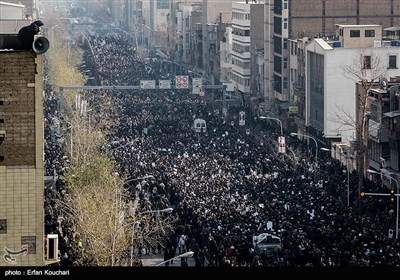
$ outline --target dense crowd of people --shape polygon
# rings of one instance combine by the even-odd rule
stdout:
[[[113,99],[120,109],[118,130],[111,137],[107,147],[112,153],[119,174],[128,178],[152,177],[130,187],[133,197],[138,197],[144,209],[162,209],[172,206],[178,218],[176,229],[163,250],[166,260],[191,249],[196,266],[230,267],[234,266],[341,267],[361,266],[365,267],[400,266],[400,243],[388,234],[388,228],[394,228],[395,217],[388,214],[393,206],[387,201],[369,198],[359,205],[356,174],[351,174],[351,207],[346,206],[346,168],[327,154],[320,153],[316,164],[313,151],[308,149],[306,144],[294,137],[286,137],[287,148],[292,150],[296,157],[279,154],[276,141],[278,134],[275,126],[258,119],[250,108],[229,108],[227,117],[213,111],[207,99],[191,94],[186,90],[169,90],[111,91]],[[154,73],[144,61],[136,56],[134,49],[120,33],[104,36],[90,35],[89,39],[102,85],[138,85],[141,79],[156,79],[168,73]],[[51,90],[46,88],[46,174],[62,173],[62,141],[49,129],[54,123],[56,109]],[[263,232],[278,236],[282,242],[281,249],[263,253],[256,250],[253,238]],[[196,132],[192,125],[196,118],[205,119],[207,127],[206,131]],[[245,111],[245,126],[238,126],[238,110]],[[370,190],[380,190],[380,185],[367,181],[364,186]],[[65,249],[61,254],[72,254]],[[54,225],[55,218],[48,217]],[[362,214],[354,210],[362,208]],[[58,231],[58,227],[49,230]]]

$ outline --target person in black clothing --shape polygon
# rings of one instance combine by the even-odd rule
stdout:
[[[32,49],[32,45],[34,40],[34,36],[40,33],[40,27],[44,25],[42,21],[38,20],[33,22],[30,25],[22,27],[19,31],[17,36],[20,41],[22,45],[22,49],[24,50],[28,50]]]
[[[181,258],[181,267],[188,267],[188,263],[186,258]]]

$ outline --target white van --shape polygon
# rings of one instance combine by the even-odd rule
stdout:
[[[282,249],[282,242],[280,237],[270,234],[266,233],[262,233],[257,236],[253,236],[253,245],[257,254],[267,253],[267,256],[272,255],[273,250],[274,251],[278,251]]]

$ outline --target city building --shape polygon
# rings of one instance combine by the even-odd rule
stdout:
[[[290,85],[289,106],[289,110],[282,110],[280,116],[282,121],[287,120],[285,123],[285,127],[289,126],[302,131],[306,131],[305,124],[305,103],[305,72],[306,74],[305,65],[305,58],[306,48],[307,44],[311,41],[311,38],[306,37],[299,39],[289,39],[289,48],[290,56],[289,54],[290,72]]]
[[[264,8],[265,26],[265,40],[264,44],[265,54],[265,73],[264,77],[265,101],[277,106],[282,103],[290,103],[289,68],[284,66],[288,63],[289,54],[288,39],[300,39],[304,37],[317,38],[324,38],[336,35],[335,24],[356,25],[361,25],[378,24],[386,28],[400,25],[400,7],[397,0],[373,0],[369,1],[349,0],[309,0],[305,1],[291,0],[266,0]],[[282,104],[280,110],[289,110],[288,104]],[[278,110],[274,109],[270,113],[277,114]],[[371,11],[373,11],[373,17],[371,17]]]
[[[258,3],[246,1],[247,2],[233,2],[232,5],[232,67],[229,79],[234,85],[239,93],[250,95],[251,75],[251,47],[256,48],[259,46],[263,45],[263,3]]]
[[[2,251],[0,261],[0,266],[43,266],[48,260],[48,256],[45,256],[44,231],[44,140],[43,91],[43,69],[42,54],[29,50],[20,50],[21,45],[16,36],[20,28],[30,24],[31,20],[26,20],[21,12],[24,6],[0,2],[0,9],[9,9],[8,16],[15,11],[19,16],[12,18],[0,19],[0,122],[0,247]],[[57,260],[57,255],[50,257]]]
[[[202,41],[201,64],[206,76],[211,76],[214,70],[212,65],[216,62],[212,60],[213,53],[217,45],[215,41],[217,32],[214,26],[220,21],[220,17],[221,13],[230,12],[232,11],[232,3],[235,0],[224,0],[220,1],[210,0],[202,0],[202,8],[203,12],[202,19]],[[210,50],[212,52],[210,55]]]
[[[400,47],[393,44],[389,41],[382,40],[382,25],[337,25],[337,41],[326,41],[321,38],[315,38],[306,45],[305,62],[305,123],[306,131],[301,131],[313,136],[328,146],[333,142],[352,142],[356,140],[355,123],[357,119],[357,106],[361,106],[355,94],[355,87],[356,79],[362,77],[372,82],[378,82],[380,77],[391,76],[398,74],[397,68],[400,54]]]
[[[191,39],[195,29],[196,24],[201,24],[202,8],[200,2],[194,3],[179,3],[178,8],[175,13],[176,19],[175,19],[176,45],[174,57],[178,62],[187,64],[191,64],[191,45],[192,41]]]
[[[388,79],[381,79],[381,82],[373,87],[368,92],[369,109],[368,114],[368,135],[367,139],[368,155],[366,162],[368,163],[366,167],[388,176],[382,178],[385,185],[397,188],[396,184],[386,179],[390,177],[400,179],[400,154],[399,150],[400,138],[400,108],[399,104],[400,98],[400,76],[395,76]],[[361,92],[363,88],[359,86],[358,88]]]
[[[227,12],[221,12],[219,18],[219,22],[217,23],[216,46],[215,53],[212,58],[213,64],[213,71],[212,75],[218,84],[218,81],[223,82],[228,82],[228,76],[231,70],[231,66],[232,36],[232,12],[231,11]]]

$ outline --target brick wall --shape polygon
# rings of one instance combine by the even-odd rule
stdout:
[[[43,173],[43,73],[42,56],[30,51],[2,51],[0,55],[0,131],[6,131],[4,141],[0,142],[0,204],[0,266],[43,266],[43,261],[44,212],[43,205],[43,192],[44,188]],[[28,246],[28,253],[8,256],[5,250],[20,251],[24,245]]]
[[[0,107],[0,131],[5,129],[6,133],[5,139],[0,146],[0,156],[5,158],[0,162],[0,166],[10,166],[35,165],[35,58],[33,52],[0,52],[0,101],[4,101]]]

